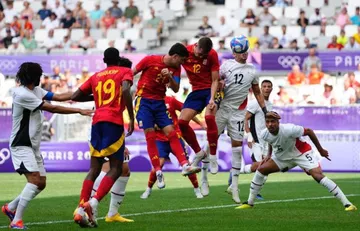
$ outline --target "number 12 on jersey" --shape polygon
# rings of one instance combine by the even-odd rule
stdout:
[[[95,89],[97,93],[98,101],[98,107],[106,105],[110,103],[114,100],[116,92],[115,81],[111,79],[109,79],[104,82],[104,83],[101,81],[99,81]],[[121,86],[120,89],[119,103],[120,105],[121,93]]]

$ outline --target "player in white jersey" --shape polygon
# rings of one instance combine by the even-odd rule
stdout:
[[[302,139],[302,136],[308,136],[314,144],[321,155],[329,160],[329,155],[327,150],[323,149],[317,137],[312,129],[306,128],[292,124],[279,124],[280,116],[275,112],[268,112],[266,115],[266,128],[261,133],[261,138],[265,141],[269,143],[269,154],[258,168],[251,183],[250,190],[250,194],[247,202],[236,208],[243,209],[252,208],[254,205],[254,200],[256,196],[260,191],[265,181],[265,177],[272,173],[281,171],[284,172],[297,166],[298,166],[304,169],[319,183],[329,190],[329,192],[339,199],[345,208],[346,211],[352,211],[357,209],[347,198],[339,187],[331,180],[324,175],[311,147],[307,142]]]
[[[244,131],[244,126],[248,92],[252,89],[257,100],[263,110],[266,111],[265,103],[259,87],[259,82],[255,67],[251,64],[247,63],[248,54],[247,50],[240,52],[236,52],[233,50],[234,59],[227,60],[220,66],[220,76],[224,82],[224,97],[221,102],[218,110],[216,114],[216,119],[219,135],[223,132],[226,126],[228,135],[231,139],[232,149],[232,198],[236,203],[240,203],[238,188],[238,177],[240,172],[242,159],[242,143]],[[202,170],[202,194],[205,196],[209,194],[209,189],[207,175],[207,170],[209,161],[206,157],[203,161]],[[210,166],[211,173],[216,174],[218,170],[217,165],[216,168]]]
[[[46,91],[39,87],[40,79],[43,72],[41,66],[36,63],[26,62],[21,65],[16,76],[17,81],[20,83],[20,86],[14,89],[13,94],[12,117],[13,118],[12,131],[10,139],[10,148],[13,164],[15,169],[20,175],[24,174],[28,182],[19,196],[9,203],[2,206],[2,212],[7,215],[11,222],[9,227],[12,229],[25,229],[22,219],[24,211],[30,201],[44,189],[46,184],[46,174],[42,157],[40,151],[40,146],[43,116],[42,111],[48,111],[53,113],[68,114],[73,114],[77,113],[89,116],[94,112],[91,110],[84,110],[77,108],[70,108],[49,104],[43,100],[64,101],[71,99],[71,93],[60,94],[56,94]]]

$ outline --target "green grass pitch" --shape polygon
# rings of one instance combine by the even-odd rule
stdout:
[[[303,173],[295,173],[275,174],[270,176],[261,193],[265,199],[257,204],[253,210],[236,210],[230,196],[226,193],[228,173],[221,173],[214,175],[209,174],[210,184],[210,195],[203,199],[196,199],[189,180],[178,173],[165,173],[166,188],[162,190],[154,189],[152,194],[147,201],[139,198],[146,186],[148,177],[148,173],[132,173],[128,186],[125,200],[120,209],[122,215],[134,219],[135,223],[105,223],[104,219],[99,220],[98,230],[157,230],[187,230],[242,230],[246,231],[259,230],[343,230],[347,231],[360,230],[360,210],[353,212],[345,212],[340,202],[331,196],[327,190]],[[72,214],[77,204],[81,185],[85,174],[81,173],[49,173],[47,188],[34,200],[30,204],[25,213],[24,221],[30,230],[49,230],[53,231],[68,230],[82,230],[72,221]],[[327,174],[327,176],[335,181],[354,204],[360,208],[360,174]],[[15,174],[0,174],[0,201],[1,205],[15,197],[22,189],[26,179]],[[242,201],[246,201],[249,191],[249,186],[253,175],[240,175],[240,196]],[[107,197],[100,203],[99,216],[105,217],[110,197]],[[0,230],[6,230],[9,222],[6,216],[0,214]]]

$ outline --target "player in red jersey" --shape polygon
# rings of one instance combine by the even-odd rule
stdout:
[[[169,140],[162,130],[158,129],[156,131],[156,143],[159,153],[160,163],[161,169],[165,163],[165,161],[170,160],[169,156],[172,151],[170,145]],[[165,103],[168,111],[172,117],[174,126],[177,133],[180,138],[181,136],[181,132],[178,125],[178,117],[176,111],[180,112],[184,104],[180,102],[174,97],[165,96]],[[149,176],[148,186],[144,193],[141,196],[142,199],[147,199],[150,195],[152,191],[153,186],[156,181],[156,172],[153,168]],[[195,194],[197,198],[201,199],[203,196],[199,188],[197,177],[195,173],[188,175],[189,179],[193,185]],[[183,140],[180,140],[185,152],[186,154],[186,149],[185,144]],[[195,116],[194,121],[200,125],[202,124],[200,122]]]
[[[197,166],[199,163],[206,155],[200,147],[193,130],[189,125],[189,121],[202,111],[206,106],[205,119],[207,127],[207,134],[210,150],[210,166],[211,172],[215,174],[218,170],[218,166],[216,158],[216,154],[218,137],[218,131],[215,119],[215,116],[217,108],[214,98],[218,89],[219,75],[219,62],[217,53],[212,47],[213,45],[211,39],[207,37],[203,37],[195,44],[187,46],[187,50],[189,51],[189,57],[183,65],[185,69],[192,87],[192,91],[188,96],[185,102],[179,118],[179,125],[182,133],[186,141],[192,148],[196,154],[192,166]],[[209,163],[207,159],[202,161],[206,168]]]
[[[74,94],[73,98],[81,98],[85,96],[93,94],[96,108],[92,124],[90,145],[91,161],[91,167],[88,174],[84,180],[80,198],[79,208],[73,220],[81,226],[97,226],[96,218],[98,203],[110,190],[115,182],[122,173],[122,167],[124,158],[125,138],[123,123],[123,112],[126,106],[130,119],[129,130],[126,136],[132,135],[134,127],[134,118],[131,93],[130,95],[130,90],[133,80],[133,74],[130,68],[120,67],[118,65],[120,60],[119,51],[115,48],[107,48],[104,53],[104,63],[106,63],[107,68],[91,76]],[[98,176],[102,167],[104,157],[108,157],[110,164],[110,169],[106,175],[102,180],[95,195],[89,201],[95,180]]]
[[[189,54],[186,48],[179,42],[172,46],[167,55],[163,56],[158,55],[148,56],[141,60],[137,65],[133,71],[134,75],[142,71],[138,84],[135,110],[136,112],[136,118],[140,128],[144,130],[147,144],[147,148],[151,162],[156,172],[158,183],[158,188],[164,188],[165,184],[159,160],[159,153],[156,144],[156,138],[155,125],[161,128],[170,141],[171,148],[182,166],[182,175],[188,175],[195,172],[199,172],[200,168],[190,166],[187,159],[179,138],[175,130],[171,117],[166,108],[164,100],[165,96],[166,88],[169,87],[175,92],[179,91],[180,75],[180,65],[185,61]]]

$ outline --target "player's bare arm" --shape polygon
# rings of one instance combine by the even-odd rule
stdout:
[[[134,113],[132,101],[132,97],[130,92],[131,84],[129,81],[124,81],[122,84],[122,93],[125,104],[126,107],[129,115],[130,120],[128,130],[128,134],[127,132],[126,136],[130,136],[133,133],[134,129]]]
[[[76,92],[71,95],[70,99],[73,101],[79,102],[83,102],[94,101],[94,99],[93,95],[88,95],[83,92],[82,92],[79,88]]]
[[[262,94],[261,95],[261,91],[260,88],[258,84],[253,84],[252,87],[253,92],[256,99],[261,108],[264,113],[265,116],[267,112],[267,111],[264,98]]]
[[[316,147],[320,154],[322,156],[330,160],[328,151],[323,148],[320,143],[316,135],[313,130],[309,128],[305,128],[304,131],[304,136],[309,136],[309,137]]]
[[[94,112],[95,111],[91,110],[76,108],[64,107],[62,106],[54,105],[44,102],[40,108],[42,110],[47,111],[52,113],[65,114],[78,114],[76,113],[86,116],[91,116]]]
[[[53,95],[52,100],[52,101],[56,101],[60,102],[72,100],[71,99],[73,93],[71,92],[65,92],[67,93],[55,94]]]
[[[209,103],[209,109],[212,110],[216,108],[216,105],[214,100],[216,93],[218,89],[219,83],[219,71],[212,71],[211,74],[212,81],[211,88],[211,97]]]

